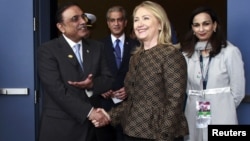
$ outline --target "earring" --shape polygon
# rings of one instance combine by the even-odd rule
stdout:
[[[193,32],[193,35],[195,35],[195,32]]]
[[[216,32],[216,29],[212,30],[215,32]]]

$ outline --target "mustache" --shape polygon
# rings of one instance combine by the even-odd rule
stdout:
[[[82,24],[77,28],[80,29],[87,29],[88,27],[92,27],[92,25],[88,24]]]

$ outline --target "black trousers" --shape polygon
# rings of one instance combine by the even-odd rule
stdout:
[[[97,140],[98,141],[116,141],[116,133],[114,127],[110,126],[112,125],[108,125],[103,127],[97,128],[95,129],[95,133]]]

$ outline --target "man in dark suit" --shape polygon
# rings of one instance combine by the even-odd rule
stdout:
[[[69,3],[58,9],[57,16],[57,27],[62,34],[59,38],[54,39],[40,46],[38,50],[38,71],[41,82],[43,95],[43,104],[41,122],[39,136],[39,141],[96,141],[94,134],[94,127],[90,120],[101,120],[103,125],[107,124],[111,121],[105,114],[104,110],[96,108],[99,104],[97,96],[110,89],[113,80],[105,59],[103,52],[103,43],[89,39],[83,39],[87,32],[86,31],[86,26],[87,20],[86,16],[78,5],[73,3]],[[75,45],[80,45],[79,48],[75,48]]]
[[[124,79],[128,69],[131,52],[138,45],[138,41],[135,40],[125,35],[124,30],[127,25],[126,12],[124,8],[120,6],[114,6],[109,8],[106,14],[107,24],[110,30],[111,34],[101,40],[104,44],[105,48],[104,52],[107,58],[108,64],[111,71],[115,80],[113,84],[111,89],[102,94],[101,102],[102,108],[108,111],[113,107],[119,105],[122,101],[126,99],[127,95],[124,89]],[[97,135],[99,139],[98,141],[123,141],[123,134],[121,126],[113,127],[109,125],[108,126],[97,129]],[[116,40],[119,39],[119,43],[118,43],[120,50],[120,55],[117,56],[115,46],[117,45]]]

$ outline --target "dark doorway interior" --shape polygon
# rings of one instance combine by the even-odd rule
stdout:
[[[227,20],[227,0],[192,0],[185,1],[181,0],[152,0],[162,5],[165,9],[171,22],[174,26],[178,36],[180,39],[184,35],[188,28],[188,23],[189,15],[193,9],[201,5],[208,5],[215,9],[222,20],[223,23],[225,28],[225,32],[227,28],[226,24]],[[128,27],[127,28],[127,32],[129,32],[129,30],[132,26],[132,14],[134,7],[143,1],[144,0],[135,0],[131,1],[125,0],[107,0],[103,1],[97,0],[57,0],[58,5],[65,2],[70,1],[76,2],[81,5],[84,11],[85,12],[89,12],[95,14],[97,17],[97,21],[94,26],[94,28],[92,32],[92,38],[97,39],[99,39],[109,34],[109,30],[107,29],[106,18],[106,12],[109,7],[116,5],[121,5],[125,7],[126,8],[129,19]],[[56,12],[51,11],[51,15],[52,15]],[[53,28],[52,30],[53,35],[55,32]],[[52,7],[56,7],[55,5]]]

